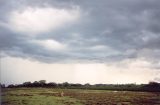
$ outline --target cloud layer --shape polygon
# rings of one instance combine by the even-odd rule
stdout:
[[[58,9],[52,8],[45,7],[47,8],[41,8],[29,7],[22,11],[20,10],[14,11],[9,15],[11,15],[9,19],[9,24],[11,28],[13,31],[22,32],[22,34],[30,34],[32,35],[46,32],[50,32],[52,30],[56,29],[61,26],[67,24],[68,22],[71,23],[73,21],[77,20],[77,19],[79,16],[78,10],[75,9],[73,10]]]
[[[153,69],[160,69],[160,24],[160,1],[158,0],[113,0],[102,0],[101,2],[96,0],[89,1],[69,0],[70,1],[60,0],[39,0],[38,2],[35,0],[26,0],[28,1],[20,0],[21,1],[13,0],[6,0],[4,1],[0,1],[0,13],[4,15],[0,15],[0,49],[2,53],[1,57],[2,56],[12,56],[35,60],[42,62],[49,63],[57,63],[86,62],[108,63],[119,62],[119,61],[143,59],[152,64]]]

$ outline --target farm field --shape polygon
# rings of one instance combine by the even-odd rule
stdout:
[[[160,105],[160,93],[156,92],[157,93],[149,92],[141,92],[121,91],[117,91],[97,90],[90,90],[70,89],[62,89],[42,88],[5,88],[7,89],[2,89],[1,98],[1,105]],[[64,96],[61,96],[61,92],[65,93],[64,94]]]

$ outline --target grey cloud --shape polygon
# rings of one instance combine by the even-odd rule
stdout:
[[[7,17],[10,11],[16,10],[18,8],[24,9],[28,6],[33,7],[50,7],[68,9],[77,6],[81,9],[83,15],[80,20],[76,23],[70,26],[66,27],[65,26],[60,29],[40,35],[36,37],[25,37],[6,28],[1,25],[0,34],[0,46],[1,50],[9,55],[22,57],[36,60],[49,63],[54,62],[63,62],[80,61],[103,62],[114,62],[126,59],[131,59],[143,57],[150,61],[150,62],[159,61],[160,55],[159,56],[160,34],[160,1],[158,0],[121,0],[100,0],[102,1],[95,0],[89,1],[69,0],[38,0],[28,0],[26,1],[22,0],[18,2],[14,0],[11,3],[10,0],[1,1],[0,5],[0,13],[5,15],[0,15],[0,22],[7,22]],[[53,39],[68,45],[69,49],[68,50],[59,52],[46,50],[41,47],[29,42],[33,39],[40,40],[49,39]],[[110,48],[110,50],[106,49],[102,49],[92,50],[90,48],[98,45],[105,46]],[[146,53],[144,49],[148,49],[150,53]]]
[[[160,77],[159,79],[158,77],[153,80],[159,82],[160,82]]]

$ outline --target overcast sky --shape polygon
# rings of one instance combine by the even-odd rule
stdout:
[[[58,82],[87,83],[147,83],[150,81],[155,81],[160,82],[160,0],[0,0],[0,32],[1,70],[1,82],[6,84],[15,83],[21,83],[25,81],[32,81],[43,79],[47,80],[47,82]]]

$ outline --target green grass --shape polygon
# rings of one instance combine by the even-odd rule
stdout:
[[[68,96],[63,97],[57,96],[59,97],[54,96],[46,95],[48,96],[44,95],[39,95],[42,93],[60,93],[60,90],[58,89],[52,89],[36,88],[20,88],[18,89],[7,89],[3,90],[2,95],[2,105],[82,105],[77,99],[68,97]]]
[[[158,92],[154,93],[148,92],[143,92],[123,91],[112,91],[100,90],[72,89],[61,89],[43,88],[14,88],[10,89],[2,89],[2,101],[1,105],[160,105],[160,93]],[[65,96],[61,97],[60,94],[63,90]]]

